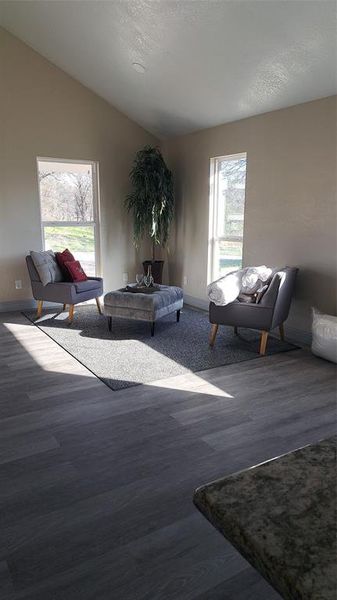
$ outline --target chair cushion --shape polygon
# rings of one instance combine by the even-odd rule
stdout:
[[[53,283],[62,281],[63,279],[62,271],[61,270],[57,263],[54,252],[51,249],[46,251],[30,251],[31,258],[37,271],[42,284],[45,286],[49,283]]]
[[[82,293],[101,288],[101,280],[90,279],[86,279],[88,280],[78,282],[74,282],[75,288],[77,293]]]

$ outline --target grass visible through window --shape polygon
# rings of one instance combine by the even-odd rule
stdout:
[[[94,252],[94,230],[93,226],[79,226],[57,227],[47,226],[44,228],[45,234],[45,243],[46,247],[51,248],[55,251],[62,251],[67,247],[73,252],[81,251],[88,252]]]

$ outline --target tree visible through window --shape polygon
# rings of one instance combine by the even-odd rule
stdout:
[[[95,275],[97,270],[97,261],[98,235],[96,174],[95,163],[87,162],[77,162],[59,161],[47,159],[38,159],[38,172],[43,240],[45,249],[51,249],[55,251],[62,251],[67,247],[81,263],[87,275]]]
[[[212,158],[210,168],[210,217],[209,240],[209,262],[208,277],[209,281],[214,280],[225,274],[242,266],[243,240],[246,170],[246,153],[235,155]]]

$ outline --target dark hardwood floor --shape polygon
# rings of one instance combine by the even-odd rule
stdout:
[[[278,600],[279,596],[198,512],[192,503],[193,490],[199,485],[333,434],[336,420],[336,371],[334,365],[314,357],[307,351],[297,350],[233,365],[113,392],[19,313],[0,316],[0,600]]]

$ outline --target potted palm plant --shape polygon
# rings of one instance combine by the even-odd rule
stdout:
[[[148,236],[152,243],[152,258],[143,262],[144,272],[147,273],[149,266],[156,283],[161,283],[164,260],[156,260],[155,253],[156,246],[160,245],[164,248],[168,240],[170,225],[173,218],[174,205],[173,182],[172,172],[167,167],[159,148],[148,146],[137,152],[130,174],[130,178],[132,186],[132,191],[126,198],[125,203],[128,210],[133,214],[134,232],[134,242],[137,248],[140,241],[144,236]]]

